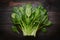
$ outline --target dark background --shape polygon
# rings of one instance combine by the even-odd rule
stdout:
[[[36,38],[32,37],[23,37],[22,33],[21,33],[18,35],[17,33],[13,33],[11,30],[11,24],[12,26],[10,19],[10,17],[12,9],[12,5],[9,4],[12,3],[10,4],[17,2],[21,2],[22,0],[0,0],[0,40],[28,40],[26,39],[35,40],[44,40],[42,39],[46,40],[44,39],[51,40],[49,39],[58,40],[60,38],[59,33],[60,35],[60,4],[59,6],[60,2],[59,0],[45,0],[47,1],[41,0],[25,0],[26,1],[38,1],[42,3],[43,5],[48,11],[49,20],[53,22],[53,25],[51,27],[47,28],[48,32],[46,33],[44,33],[39,30],[38,31],[36,35],[38,36]],[[25,1],[23,0],[23,3]]]

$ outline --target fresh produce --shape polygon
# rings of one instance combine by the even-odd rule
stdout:
[[[13,25],[12,27],[12,31],[19,33],[18,27],[21,31],[22,31],[24,36],[36,36],[36,32],[39,30],[44,31],[42,32],[46,32],[46,28],[50,26],[52,23],[49,21],[47,11],[41,4],[37,6],[33,6],[32,4],[26,4],[18,7],[14,7],[11,15],[11,21]]]

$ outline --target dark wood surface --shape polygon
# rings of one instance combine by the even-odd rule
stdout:
[[[13,5],[8,4],[13,2],[6,2],[4,3],[0,3],[1,7],[0,5],[0,39],[3,40],[22,40],[22,39],[26,37],[22,37],[22,34],[18,35],[18,34],[12,32],[10,28],[11,28],[12,24],[11,25],[10,17],[12,9],[12,7]],[[37,39],[35,40],[39,39],[37,40],[43,39],[47,39],[54,38],[55,39],[59,37],[60,31],[59,32],[60,28],[60,12],[58,11],[60,11],[57,7],[51,6],[48,7],[48,12],[49,20],[53,22],[53,26],[52,26],[48,28],[47,27],[48,32],[44,34],[44,33],[39,30],[37,33],[37,38],[36,36]],[[15,2],[12,3],[15,4]],[[34,38],[33,38],[34,40],[36,39]],[[27,38],[29,39],[28,36]],[[47,6],[46,5],[46,7],[47,7]],[[27,40],[28,39],[26,39],[26,40]],[[24,40],[25,40],[25,39],[24,39]]]

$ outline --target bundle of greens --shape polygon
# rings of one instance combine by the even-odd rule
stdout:
[[[17,27],[22,31],[24,36],[36,36],[36,33],[38,30],[39,29],[44,32],[46,32],[46,28],[52,24],[49,20],[48,17],[47,11],[41,4],[37,6],[33,6],[32,4],[26,4],[18,7],[14,7],[13,10],[11,17],[11,20],[13,24],[12,29],[12,31],[19,33],[19,29],[18,31]]]

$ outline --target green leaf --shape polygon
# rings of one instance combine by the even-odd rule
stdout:
[[[14,18],[15,18],[16,14],[14,13],[12,13],[11,17]]]
[[[46,26],[51,26],[52,24],[51,20],[50,22],[49,20],[46,24]]]
[[[47,29],[45,28],[40,29],[43,31],[41,32],[45,32],[43,33],[47,32]]]
[[[24,7],[19,7],[19,10],[22,15],[26,14],[24,12]]]
[[[31,4],[27,4],[26,7],[26,14],[29,18],[31,15],[31,11],[32,5]]]
[[[12,26],[11,30],[14,32],[18,33],[18,31],[16,27],[17,26]]]
[[[13,7],[12,12],[14,13],[18,13],[19,11],[18,9],[17,11],[18,7]]]

